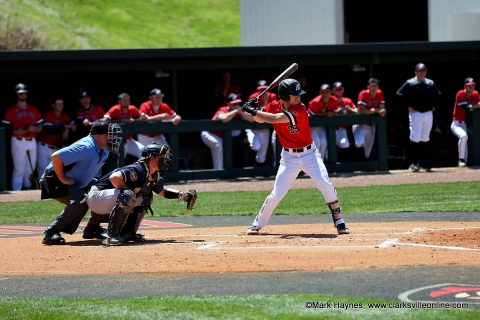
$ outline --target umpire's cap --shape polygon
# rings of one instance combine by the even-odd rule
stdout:
[[[289,100],[289,95],[295,96],[299,96],[305,94],[305,93],[302,89],[300,84],[297,80],[293,79],[285,79],[280,82],[278,89],[278,96],[283,100]]]
[[[90,129],[90,134],[108,134],[109,122],[102,120],[96,120],[92,125]]]

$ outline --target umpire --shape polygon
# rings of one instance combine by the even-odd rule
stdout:
[[[418,172],[422,166],[427,171],[431,171],[431,158],[430,135],[433,124],[433,112],[438,104],[438,100],[441,93],[433,80],[426,78],[427,69],[424,63],[418,63],[415,67],[415,72],[416,76],[408,80],[397,90],[396,94],[403,99],[404,105],[408,107],[409,117],[410,142],[409,155],[411,162],[409,169],[414,172]]]
[[[86,215],[88,208],[86,201],[82,201],[89,189],[95,176],[99,174],[109,155],[109,150],[116,154],[122,140],[122,132],[119,124],[111,124],[102,120],[96,120],[90,130],[90,134],[72,144],[53,153],[49,164],[40,180],[42,190],[41,199],[54,199],[66,205],[63,211],[45,231],[42,243],[46,245],[65,245],[65,239],[61,236],[61,232],[72,234],[76,231],[82,219]],[[103,230],[94,230],[87,225],[84,231],[84,238],[100,238]]]

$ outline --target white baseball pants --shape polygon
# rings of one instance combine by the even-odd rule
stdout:
[[[360,125],[353,125],[352,127],[355,144],[357,148],[364,147],[364,155],[367,159],[370,155],[374,144],[375,138],[376,129],[375,125],[367,125],[364,124]]]
[[[311,127],[311,135],[314,142],[314,143],[319,151],[320,155],[321,153],[322,160],[325,159],[327,150],[327,143],[328,145],[326,129],[323,127]]]
[[[35,168],[36,164],[37,150],[37,145],[35,137],[29,141],[22,138],[12,137],[11,140],[11,153],[13,162],[12,185],[12,191],[18,191],[22,190],[22,186],[26,188],[31,188],[30,176]],[[29,152],[30,162],[27,155],[27,151]]]
[[[321,158],[320,153],[316,152],[316,148],[312,145],[312,149],[299,153],[286,152],[284,149],[281,153],[281,158],[279,168],[276,177],[273,191],[267,196],[259,213],[254,220],[253,225],[260,227],[266,226],[273,212],[280,202],[283,199],[301,171],[303,171],[311,177],[322,194],[326,203],[330,203],[337,200],[337,195],[334,187],[331,183],[329,179],[327,170]]]
[[[43,174],[45,169],[51,160],[51,154],[57,150],[57,148],[53,148],[46,145],[38,141],[37,146],[37,157],[36,162],[37,176],[39,180]]]
[[[458,139],[458,153],[459,159],[464,159],[465,162],[467,162],[468,152],[467,144],[468,140],[467,127],[466,123],[463,121],[453,120],[451,124],[451,128],[452,132]]]
[[[421,142],[428,142],[430,139],[430,134],[433,124],[433,111],[422,112],[414,111],[409,111],[409,123],[410,137],[409,137],[411,141],[416,143]]]
[[[116,188],[102,190],[98,190],[97,186],[92,186],[87,196],[87,203],[91,211],[101,215],[107,215],[111,213],[112,209],[116,206],[116,202],[121,190]],[[143,196],[137,196],[136,199],[135,206],[140,206],[143,202]]]
[[[269,129],[247,129],[245,130],[247,137],[248,141],[251,149],[256,152],[256,163],[263,163],[266,161],[266,157],[268,149],[269,139],[270,133]]]
[[[350,145],[346,128],[341,127],[336,129],[336,143],[338,147],[342,149],[346,149],[350,147]]]
[[[127,154],[129,154],[137,158],[140,158],[141,156],[142,151],[144,147],[144,145],[137,141],[133,139],[129,139],[125,141],[124,148],[125,153],[124,154],[125,159],[127,156]]]
[[[213,165],[213,169],[219,170],[223,170],[223,138],[222,138],[207,131],[201,131],[201,138],[204,144],[210,148],[212,159]]]
[[[142,144],[143,146],[147,146],[149,144],[156,143],[162,145],[166,144],[169,148],[170,147],[164,135],[162,134],[154,136],[150,136],[142,134],[138,134],[137,136],[138,142]]]

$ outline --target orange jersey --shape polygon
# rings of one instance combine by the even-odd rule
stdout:
[[[374,97],[372,97],[369,90],[365,89],[360,92],[358,98],[358,106],[362,105],[366,108],[368,109],[373,108],[377,109],[380,108],[380,105],[385,103],[384,95],[382,91],[378,89]]]
[[[463,90],[458,91],[456,95],[455,103],[453,113],[453,120],[464,121],[466,121],[466,117],[465,108],[469,105],[473,105],[478,104],[480,98],[479,94],[477,90],[474,90],[471,95],[472,96],[467,97],[465,89],[461,89]]]
[[[63,126],[71,122],[71,118],[67,114],[63,113],[59,116],[56,115],[54,111],[50,111],[44,114],[44,128],[39,137],[40,141],[52,146],[59,146],[62,140],[63,131],[64,127]]]
[[[28,104],[26,109],[21,109],[16,104],[7,109],[4,116],[3,123],[10,126],[14,131],[23,127],[34,126],[43,123],[43,119],[40,113],[36,107]],[[21,135],[14,135],[14,136],[26,138],[34,138],[37,134],[37,132],[28,132]]]
[[[284,109],[282,105],[282,100],[276,100],[266,105],[265,110],[266,112],[275,113],[284,113],[289,118],[289,122],[285,123],[277,123],[273,124],[273,127],[276,132],[281,145],[286,148],[302,148],[312,143],[308,113],[306,107],[303,103],[295,106],[290,106],[288,109]]]
[[[338,102],[337,98],[333,96],[329,96],[329,98],[327,102],[323,101],[322,97],[323,96],[319,95],[313,99],[309,102],[309,106],[308,110],[311,115],[316,115],[316,114],[325,112],[329,110],[332,111],[336,111],[338,108]]]

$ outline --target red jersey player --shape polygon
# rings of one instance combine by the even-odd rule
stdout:
[[[458,138],[458,165],[461,167],[466,167],[468,152],[467,146],[468,134],[467,135],[466,112],[467,110],[478,109],[480,108],[480,99],[478,91],[474,89],[476,84],[473,78],[469,77],[464,80],[464,89],[459,90],[456,95],[451,126],[452,133]]]
[[[35,169],[37,152],[36,136],[42,129],[43,118],[36,107],[27,103],[28,90],[26,84],[20,83],[15,86],[17,97],[17,103],[6,110],[4,116],[3,123],[11,128],[12,132],[11,141],[11,152],[13,163],[12,186],[12,190],[16,191],[20,191],[23,187],[27,189],[31,188],[31,177]]]
[[[328,177],[328,173],[319,153],[317,152],[310,133],[310,127],[308,113],[305,105],[301,103],[301,97],[304,93],[299,82],[293,79],[284,79],[278,87],[278,95],[280,99],[270,103],[261,111],[256,110],[254,106],[247,103],[242,107],[243,111],[252,114],[254,121],[272,123],[280,142],[283,147],[279,168],[276,177],[273,191],[267,196],[259,213],[248,230],[249,235],[259,234],[260,230],[267,225],[274,210],[287,193],[299,173],[304,170],[315,182],[331,211],[334,224],[339,234],[348,234],[349,231],[342,216],[342,212],[335,189]]]
[[[135,106],[130,104],[131,101],[129,93],[121,93],[118,97],[118,104],[111,107],[103,117],[108,121],[124,123],[129,123],[135,121],[140,120],[141,116],[140,110]],[[140,143],[133,139],[133,135],[124,135],[125,143],[124,147],[125,151],[124,158],[129,154],[137,158],[141,158],[141,153],[144,146]]]
[[[338,102],[336,97],[331,94],[331,88],[329,84],[322,84],[320,88],[320,94],[309,102],[309,106],[308,111],[311,116],[315,116],[330,117],[334,116],[336,111],[338,108]],[[326,129],[323,127],[311,127],[311,134],[314,142],[323,160],[326,158],[327,148],[327,138]]]
[[[167,104],[163,102],[164,95],[160,89],[156,88],[150,91],[150,100],[141,104],[140,109],[143,118],[148,121],[156,121],[171,122],[175,125],[179,124],[182,118]],[[168,146],[168,144],[164,135],[160,133],[156,134],[138,134],[137,138],[139,142],[145,146],[149,144],[156,143],[162,145],[164,144]]]
[[[384,94],[379,88],[379,81],[374,78],[370,78],[368,81],[367,89],[360,91],[358,98],[358,109],[361,114],[368,115],[378,114],[383,117],[386,115]],[[355,142],[357,148],[364,148],[364,154],[365,158],[369,159],[374,143],[376,130],[375,125],[362,124],[362,125],[353,125],[353,131]]]
[[[79,101],[80,105],[76,112],[76,120],[75,118],[76,127],[75,136],[76,140],[84,137],[90,133],[91,126],[95,121],[103,118],[105,113],[105,112],[102,106],[92,104],[91,100],[91,96],[89,92],[83,90],[80,92],[80,96]]]
[[[45,113],[43,119],[44,119],[43,130],[38,137],[37,154],[37,172],[39,180],[45,169],[51,160],[51,154],[63,145],[61,144],[68,140],[69,130],[76,128],[71,122],[71,118],[63,112],[64,108],[64,101],[60,98],[56,98],[52,104],[52,110]]]

